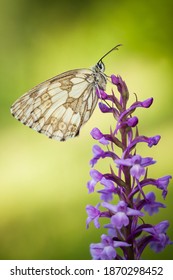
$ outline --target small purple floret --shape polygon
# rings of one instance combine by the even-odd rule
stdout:
[[[116,255],[117,255],[116,252],[115,248],[120,247],[128,247],[131,245],[125,242],[115,241],[113,241],[113,239],[111,237],[104,234],[102,234],[101,239],[101,243],[91,244],[90,247],[90,252],[94,260],[111,260],[115,259]]]
[[[159,212],[159,208],[165,208],[165,205],[159,202],[157,202],[155,201],[156,197],[154,193],[152,192],[148,192],[150,193],[146,194],[146,201],[144,206],[144,210],[151,216],[154,214]]]
[[[152,158],[148,157],[147,158],[143,158],[139,155],[136,155],[131,158],[127,159],[116,159],[115,162],[117,164],[120,166],[127,166],[131,167],[130,170],[130,174],[135,178],[139,180],[141,176],[144,176],[146,171],[144,167],[146,167],[150,165],[155,163],[155,162]]]
[[[99,208],[100,204],[96,204],[98,205],[96,207],[89,205],[86,206],[86,209],[88,216],[86,223],[88,229],[89,225],[89,223],[92,221],[94,221],[94,224],[96,228],[99,228],[100,226],[99,221],[100,213]]]

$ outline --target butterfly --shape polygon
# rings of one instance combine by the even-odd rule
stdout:
[[[63,141],[78,135],[82,126],[89,120],[97,104],[99,96],[96,92],[97,91],[106,89],[107,77],[105,73],[105,66],[102,61],[104,57],[114,50],[117,50],[120,45],[117,45],[108,52],[99,60],[95,66],[89,69],[78,69],[67,71],[43,82],[31,89],[17,100],[11,107],[11,114],[22,123],[40,133],[44,134],[50,138]]]

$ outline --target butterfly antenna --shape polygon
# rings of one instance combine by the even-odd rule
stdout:
[[[100,58],[98,62],[102,61],[103,59],[104,58],[110,53],[115,50],[118,50],[118,47],[122,46],[122,44],[119,44],[117,45],[110,50]]]

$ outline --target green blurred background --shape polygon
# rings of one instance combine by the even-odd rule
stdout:
[[[107,132],[110,125],[115,125],[110,117],[99,113],[98,107],[91,118],[81,131],[80,137],[66,142],[57,142],[35,132],[22,125],[11,116],[9,109],[12,103],[24,93],[35,85],[66,70],[89,67],[95,64],[103,54],[117,44],[123,44],[119,51],[113,53],[104,60],[107,74],[120,74],[126,82],[131,93],[137,93],[139,101],[154,96],[154,105],[149,110],[139,109],[136,115],[140,117],[139,129],[142,134],[149,136],[160,134],[162,138],[159,145],[150,149],[144,144],[139,146],[138,152],[145,156],[152,156],[158,163],[150,168],[149,175],[157,178],[165,175],[172,174],[173,152],[172,108],[173,98],[173,71],[172,67],[173,57],[173,2],[168,0],[162,1],[137,1],[133,0],[125,1],[102,1],[98,0],[92,1],[67,0],[59,1],[15,0],[0,0],[0,19],[0,54],[1,58],[0,93],[0,119],[1,123],[0,172],[0,259],[90,259],[89,246],[91,242],[100,242],[100,236],[105,230],[96,230],[92,224],[88,231],[85,227],[86,214],[85,209],[87,204],[96,204],[100,197],[96,194],[88,195],[86,183],[89,179],[89,161],[92,155],[92,146],[95,142],[90,138],[90,132],[93,127],[99,127],[103,132]],[[157,223],[166,219],[170,220],[169,236],[173,239],[172,203],[173,191],[171,183],[166,201],[167,208],[160,211],[158,215],[146,219],[147,222]],[[158,255],[147,249],[143,255],[143,259],[172,259],[173,255],[171,246]],[[98,166],[108,172],[108,164],[105,160]],[[157,192],[158,199],[163,202],[160,192]]]

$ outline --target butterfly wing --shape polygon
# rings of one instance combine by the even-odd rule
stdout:
[[[95,93],[96,89],[95,77],[92,70],[88,69],[78,69],[76,70],[71,70],[56,76],[38,85],[29,91],[20,98],[12,105],[11,110],[12,115],[17,119],[27,126],[51,138],[62,141],[75,136],[78,135],[81,127],[91,116],[94,110],[98,100],[97,94]]]

